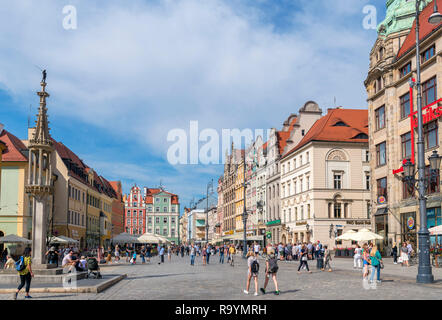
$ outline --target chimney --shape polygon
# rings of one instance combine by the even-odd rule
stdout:
[[[4,125],[0,123],[0,136],[3,131],[4,127]]]

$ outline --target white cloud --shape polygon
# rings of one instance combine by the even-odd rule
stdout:
[[[362,6],[370,1],[338,0],[331,5],[329,0],[303,1],[291,15],[293,24],[281,32],[276,32],[274,26],[263,19],[267,13],[256,8],[248,10],[240,1],[169,0],[147,1],[138,0],[86,1],[72,1],[68,3],[77,7],[78,30],[64,30],[62,26],[64,1],[42,1],[22,0],[4,2],[0,8],[0,42],[7,45],[0,48],[0,87],[6,87],[14,98],[22,102],[23,108],[27,110],[30,102],[37,104],[35,93],[41,76],[34,64],[48,69],[48,89],[51,94],[48,114],[69,117],[91,124],[120,136],[131,136],[146,150],[158,157],[166,158],[168,129],[177,128],[188,128],[190,120],[199,120],[199,128],[259,128],[280,127],[285,118],[309,100],[316,100],[324,110],[332,105],[334,95],[339,105],[347,107],[364,107],[366,97],[363,84],[368,64],[368,54],[376,33],[362,29]],[[158,167],[145,168],[122,163],[110,165],[104,162],[95,163],[106,171],[117,170],[123,180],[147,180],[155,182],[162,173],[155,173]],[[189,188],[189,193],[199,188],[198,173],[207,178],[209,173],[200,173],[197,168],[187,166],[185,170],[176,167],[175,188]],[[213,174],[220,171],[215,167]]]

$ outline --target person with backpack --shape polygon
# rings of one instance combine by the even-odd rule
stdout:
[[[248,275],[246,289],[244,292],[246,294],[249,294],[250,282],[252,278],[253,277],[255,285],[255,296],[258,296],[258,281],[259,263],[255,254],[253,250],[248,252],[246,256],[248,265]]]
[[[224,260],[225,246],[223,245],[224,246],[220,246],[219,249],[219,263],[224,264]]]
[[[231,245],[229,249],[229,256],[230,264],[233,268],[234,264],[234,257],[236,250],[234,245]]]
[[[191,265],[194,266],[194,264],[196,253],[196,249],[193,243],[192,243],[190,247],[190,248],[189,252],[190,250]]]
[[[277,259],[273,250],[271,250],[266,258],[266,263],[265,278],[264,287],[259,290],[264,294],[266,293],[266,288],[268,284],[270,277],[272,277],[275,286],[276,292],[275,290],[275,295],[279,295],[280,293],[278,286],[276,275],[279,268],[277,264]]]
[[[16,300],[19,292],[26,285],[25,289],[26,293],[25,298],[33,298],[29,294],[32,276],[34,278],[34,274],[32,270],[31,263],[32,262],[31,255],[32,250],[28,246],[25,250],[23,255],[19,257],[19,259],[15,262],[15,266],[19,276],[21,282],[16,291],[13,295],[13,299]]]

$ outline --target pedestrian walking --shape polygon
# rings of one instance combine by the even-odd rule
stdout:
[[[244,291],[245,295],[249,293],[251,279],[253,278],[254,279],[255,287],[255,291],[254,295],[258,297],[258,281],[259,263],[253,251],[249,251],[246,256],[247,260],[248,268],[248,274],[246,288]]]
[[[137,254],[135,249],[134,248],[132,255],[131,264],[136,264]]]
[[[308,248],[304,245],[303,244],[300,254],[300,263],[298,269],[298,274],[302,273],[300,271],[303,266],[305,266],[305,267],[310,274],[311,272],[308,266]]]
[[[232,244],[229,249],[229,256],[230,264],[233,268],[234,264],[234,257],[236,250],[234,246]]]
[[[275,254],[273,250],[272,249],[268,255],[267,255],[266,259],[265,280],[263,288],[260,289],[263,294],[267,293],[266,292],[266,290],[270,277],[271,277],[274,283],[275,287],[275,295],[279,295],[280,293],[278,286],[277,277],[277,272],[279,268],[277,264],[277,260]]]
[[[219,250],[219,263],[223,264],[224,262],[224,255],[225,251],[225,247],[224,245],[220,247]]]
[[[168,246],[167,254],[168,256],[168,260],[170,263],[171,259],[171,254],[172,256],[171,250],[171,246]]]
[[[325,245],[324,248],[324,265],[322,269],[323,272],[328,265],[328,272],[332,272],[332,267],[331,269],[330,261],[332,260],[331,255],[331,251],[329,250],[327,245]]]
[[[145,259],[146,251],[145,246],[142,246],[142,247],[140,251],[140,257],[143,265],[144,263],[145,265]]]
[[[370,282],[373,283],[374,281],[374,274],[376,270],[377,272],[377,281],[375,281],[379,283],[381,282],[380,277],[380,271],[383,265],[383,263],[381,255],[376,245],[374,245],[370,253],[371,265],[371,270],[372,272],[370,278]]]
[[[120,259],[120,249],[118,244],[117,244],[114,251],[115,258],[115,262],[118,263],[119,263]]]
[[[398,248],[396,242],[394,242],[392,248],[391,254],[393,257],[393,263],[396,264],[397,264],[398,256]]]
[[[191,265],[194,266],[194,264],[196,253],[196,249],[194,245],[195,244],[192,244],[189,250],[190,254],[191,261]]]
[[[402,266],[407,265],[405,266],[409,267],[409,260],[408,249],[405,242],[402,243],[400,258],[399,257],[399,262],[402,263]]]
[[[210,261],[211,249],[212,248],[210,244],[206,247],[206,259],[208,265]]]
[[[367,280],[368,279],[369,269],[369,265],[371,264],[371,260],[369,254],[369,249],[367,245],[368,244],[364,244],[362,248],[363,270],[363,280]]]
[[[204,266],[206,265],[207,255],[207,249],[208,248],[204,247],[202,249],[202,261]]]
[[[362,268],[362,251],[361,247],[357,244],[355,249],[354,250],[354,269],[358,268],[358,269]]]
[[[147,243],[146,250],[146,261],[149,262],[150,262],[150,260],[152,256],[152,248],[149,243],[148,245]]]
[[[164,246],[161,246],[159,250],[160,262],[157,263],[159,264],[164,263],[164,258],[165,250]]]
[[[26,247],[23,255],[19,257],[19,259],[16,263],[16,269],[20,278],[20,284],[16,291],[13,295],[13,299],[16,300],[19,292],[25,285],[25,291],[26,293],[25,298],[33,298],[29,294],[31,284],[31,280],[34,276],[31,265],[31,248]]]

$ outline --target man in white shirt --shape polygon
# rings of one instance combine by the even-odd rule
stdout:
[[[260,245],[256,242],[255,241],[254,247],[254,251],[256,256],[259,255],[260,249]]]

